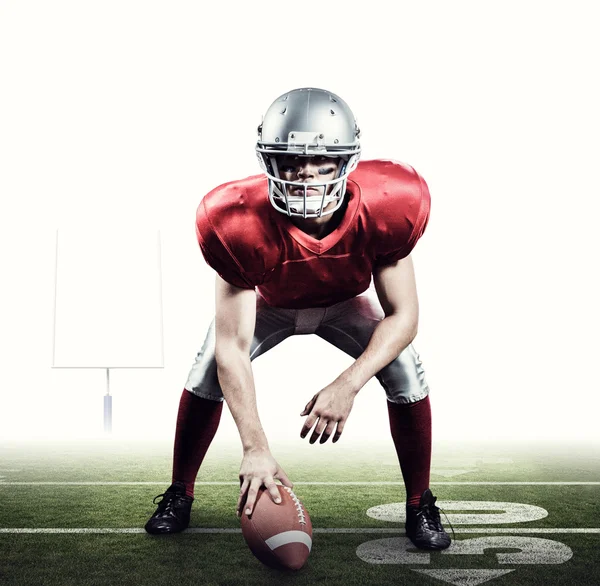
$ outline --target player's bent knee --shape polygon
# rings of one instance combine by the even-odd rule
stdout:
[[[428,396],[429,392],[429,387],[425,378],[425,373],[419,356],[412,345],[410,343],[405,350],[393,361],[378,373],[376,376],[381,385],[385,390],[388,401],[400,404],[406,404],[418,402]]]
[[[222,402],[224,399],[222,393],[218,394],[207,392],[201,387],[199,388],[195,388],[191,389],[186,386],[184,389],[196,396],[205,399],[217,402]]]

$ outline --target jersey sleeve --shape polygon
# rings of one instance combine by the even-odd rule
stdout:
[[[374,267],[380,267],[388,265],[408,256],[414,248],[426,229],[429,220],[430,210],[430,194],[427,184],[419,174],[415,172],[416,179],[407,194],[403,194],[402,205],[397,206],[400,208],[388,225],[389,229],[387,236],[381,240],[374,259]]]
[[[226,281],[234,286],[246,289],[254,289],[255,285],[252,280],[246,273],[229,246],[219,234],[211,222],[203,200],[198,207],[196,215],[196,233],[198,242],[202,253],[208,265],[212,268]]]

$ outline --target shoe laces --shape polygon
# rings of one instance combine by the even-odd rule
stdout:
[[[451,541],[456,541],[455,537],[455,533],[452,525],[445,511],[434,504],[433,507],[436,509],[435,514],[441,531],[441,528],[442,530],[440,517],[439,513],[440,511],[443,513],[446,520],[450,528],[452,533],[452,537]],[[436,497],[434,497],[434,502],[435,504]]]
[[[455,533],[452,525],[448,517],[443,509],[438,509],[443,513],[445,518],[447,522],[450,527],[452,533],[452,537],[451,541],[456,541],[455,537]]]
[[[166,492],[158,495],[153,499],[153,504],[158,504],[158,509],[160,513],[169,512],[174,508],[175,503],[178,496],[175,492],[167,491]],[[160,501],[156,502],[158,498],[162,498]]]
[[[434,498],[434,502],[426,504],[419,508],[417,512],[417,519],[419,519],[421,523],[426,525],[427,529],[438,532],[442,530],[440,514],[439,513],[440,509],[435,505],[435,496]]]
[[[437,497],[433,497],[432,502],[426,504],[417,511],[417,518],[421,520],[421,522],[425,524],[429,530],[439,532],[444,531],[441,522],[440,511],[442,512],[452,532],[452,541],[455,541],[455,533],[452,525],[447,516],[445,511],[437,506],[436,505]]]

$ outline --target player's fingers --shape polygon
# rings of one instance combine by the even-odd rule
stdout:
[[[243,508],[246,495],[245,494],[239,496],[236,507],[236,516],[239,517],[241,516],[241,512]]]
[[[272,500],[278,505],[281,501],[281,496],[277,485],[272,477],[268,477],[264,479],[264,484]]]
[[[308,402],[303,411],[300,415],[303,416],[308,415],[312,409],[316,400],[316,395]]]
[[[301,438],[305,438],[308,433],[318,419],[318,416],[314,414],[310,414],[305,421],[300,434]]]
[[[339,421],[341,422],[338,422],[336,431],[332,440],[333,443],[337,442],[340,438],[341,434],[342,434],[345,422],[343,421]]]
[[[246,499],[246,494],[248,487],[250,483],[249,480],[245,478],[244,480],[240,479],[242,483],[241,485],[239,497],[237,503],[236,510],[236,514],[238,517],[241,516],[241,512],[243,507],[244,502]]]
[[[254,506],[258,493],[258,491],[262,483],[259,479],[253,478],[248,489],[247,494],[247,498],[245,506],[245,512],[247,515],[251,515],[254,508]]]
[[[336,423],[335,421],[330,421],[327,425],[321,437],[320,442],[321,444],[326,442],[334,431]]]
[[[289,488],[293,488],[293,484],[289,479],[285,472],[280,468],[276,474],[275,477],[281,481],[283,485],[289,487]]]
[[[312,434],[309,440],[310,444],[314,444],[325,429],[328,423],[327,420],[321,417]]]

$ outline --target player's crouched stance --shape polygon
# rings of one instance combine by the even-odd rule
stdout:
[[[261,123],[256,151],[265,174],[222,185],[205,196],[197,209],[196,234],[205,260],[217,273],[215,318],[190,373],[180,400],[175,440],[172,483],[145,527],[149,533],[175,533],[188,527],[196,476],[219,423],[224,398],[239,430],[244,452],[239,475],[241,486],[236,513],[252,512],[260,486],[264,485],[275,502],[280,498],[275,479],[292,488],[291,482],[272,455],[258,416],[251,361],[293,334],[315,334],[352,356],[356,361],[305,405],[301,438],[311,433],[309,443],[339,440],[353,405],[354,397],[373,375],[386,391],[391,431],[407,492],[406,534],[418,548],[445,549],[450,544],[429,486],[431,451],[431,413],[428,388],[418,354],[411,344],[417,332],[418,304],[411,252],[426,228],[431,201],[426,183],[412,167],[392,161],[375,160],[358,163],[360,155],[359,130],[351,110],[341,98],[322,89],[304,88],[285,93],[272,104]],[[372,278],[376,291],[368,289]]]

